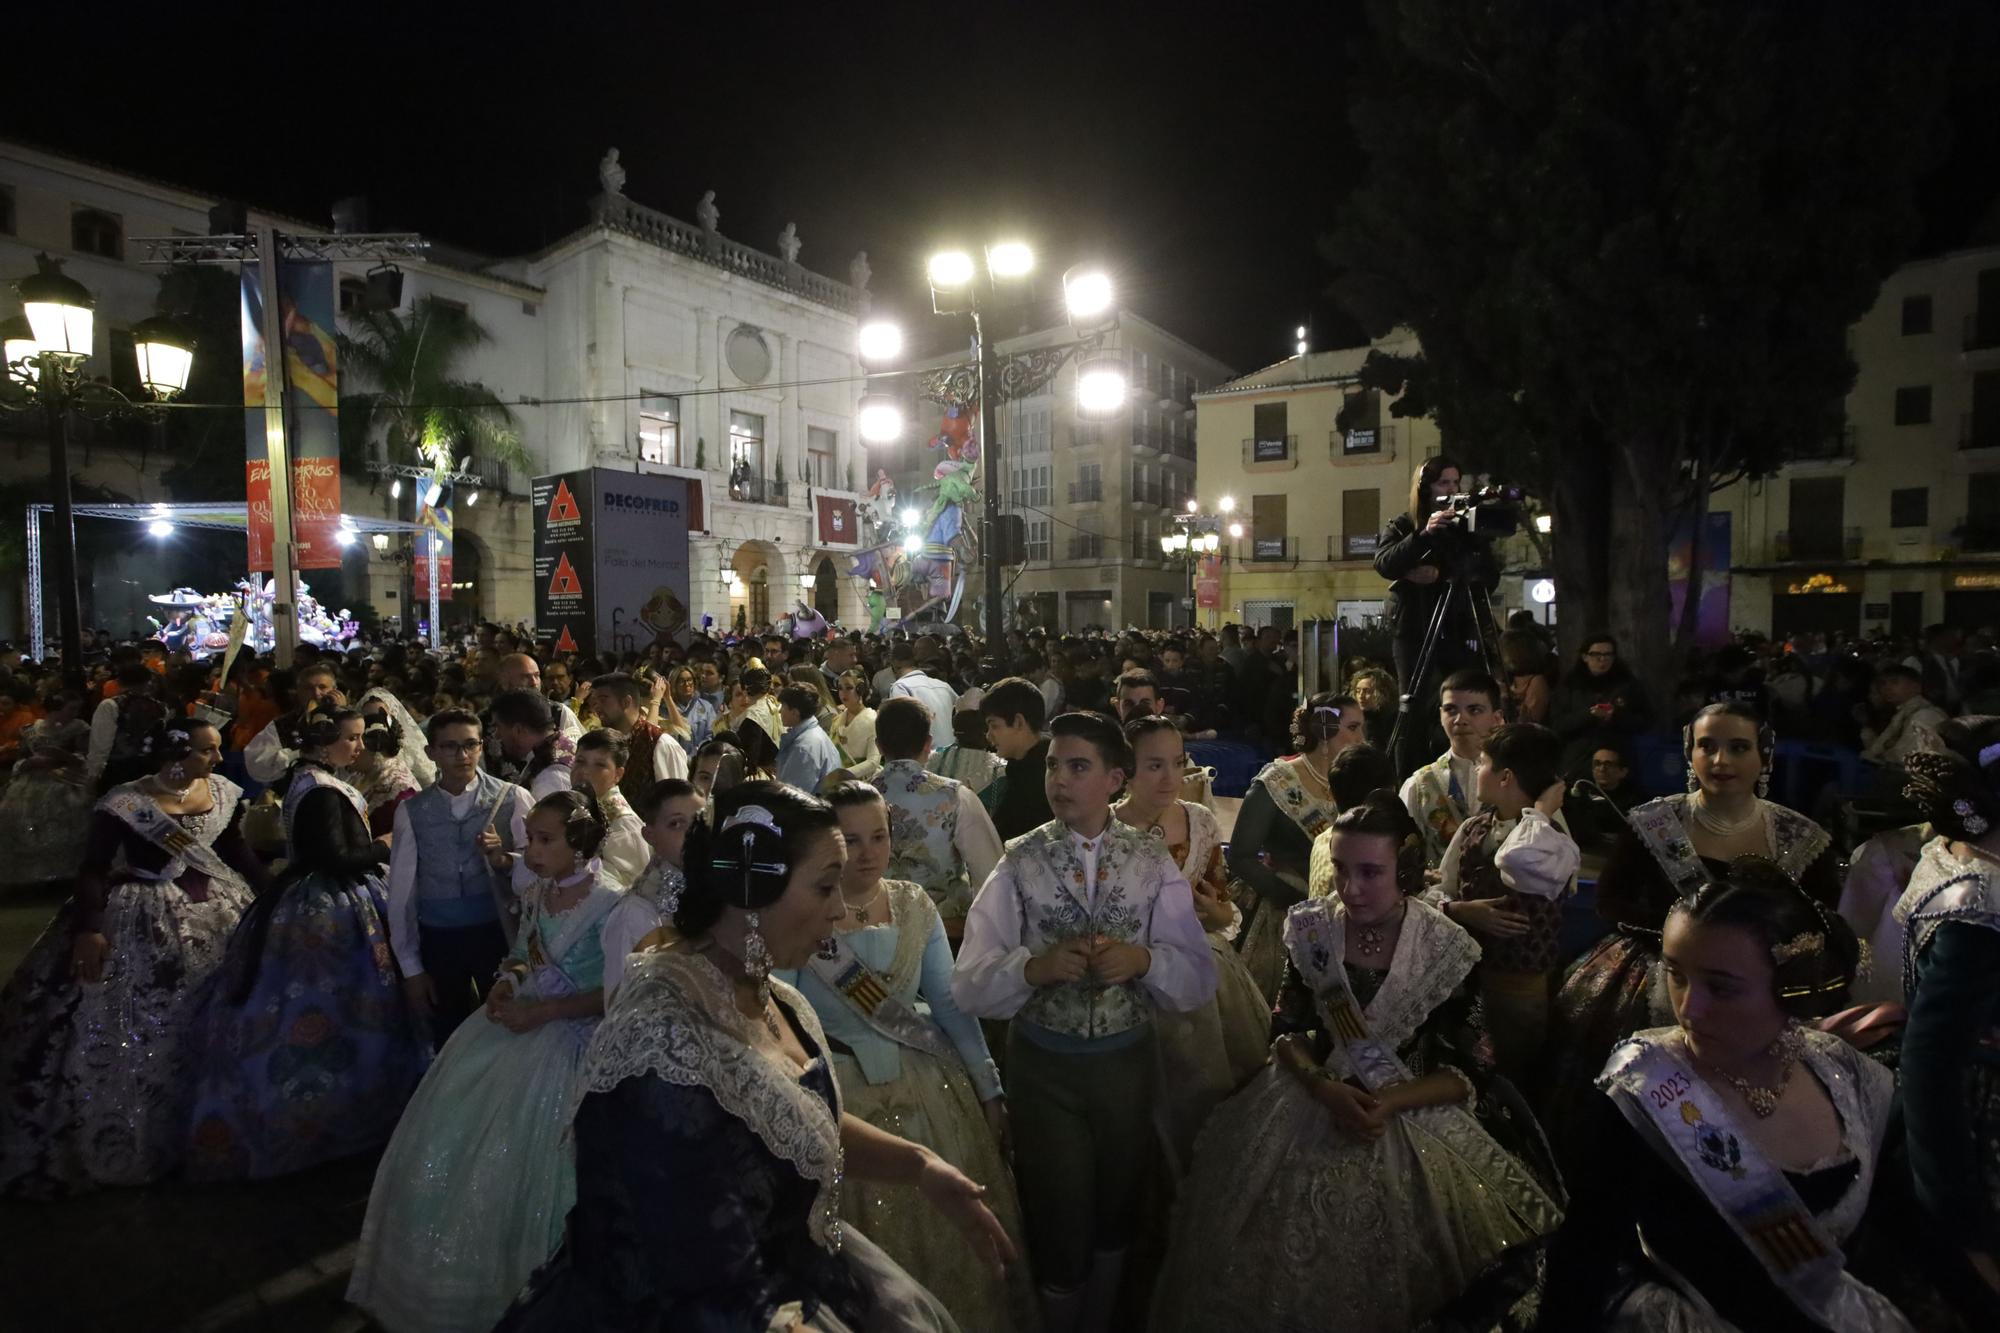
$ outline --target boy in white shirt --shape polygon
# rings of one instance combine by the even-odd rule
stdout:
[[[1483,953],[1475,971],[1488,1031],[1500,1066],[1517,1084],[1532,1071],[1546,1036],[1550,998],[1559,967],[1558,941],[1564,896],[1574,891],[1580,854],[1559,815],[1566,788],[1559,771],[1562,744],[1552,731],[1534,723],[1503,724],[1493,731],[1476,763],[1475,794],[1483,809],[1460,824],[1443,857],[1438,895],[1447,916],[1476,935]]]
[[[1414,772],[1402,787],[1399,795],[1423,834],[1427,866],[1437,868],[1459,825],[1479,808],[1474,786],[1474,769],[1486,740],[1503,721],[1500,685],[1490,676],[1478,670],[1464,670],[1449,676],[1440,690],[1440,721],[1451,747],[1443,756]]]

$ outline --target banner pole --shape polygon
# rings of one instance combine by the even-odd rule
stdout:
[[[297,646],[295,546],[291,496],[292,480],[285,421],[284,400],[287,361],[279,294],[279,249],[276,229],[267,222],[256,230],[265,368],[264,405],[266,451],[272,519],[271,543],[275,594],[271,606],[276,665],[288,669],[293,663]]]

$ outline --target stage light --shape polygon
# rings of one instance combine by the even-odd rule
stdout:
[[[1098,359],[1084,364],[1079,368],[1076,389],[1078,410],[1087,415],[1100,416],[1114,415],[1127,404],[1128,382],[1124,365],[1115,359]]]
[[[928,262],[927,273],[931,286],[941,291],[955,291],[964,287],[972,280],[975,270],[974,262],[970,255],[962,251],[945,251],[932,256]]]
[[[989,247],[987,251],[987,267],[992,276],[999,279],[1011,279],[1023,277],[1033,270],[1034,264],[1033,254],[1029,246],[1020,241],[1008,241]]]
[[[401,478],[393,479],[390,491],[391,499],[400,499],[403,487]]]
[[[1542,534],[1549,534],[1552,530],[1553,524],[1551,515],[1545,513],[1535,516],[1535,529]]]
[[[857,411],[857,428],[864,442],[870,444],[889,444],[899,439],[903,430],[903,417],[900,404],[890,395],[870,394],[863,397]]]
[[[171,522],[161,519],[157,519],[148,524],[148,532],[153,538],[163,539],[172,535],[175,529]]]
[[[428,484],[423,497],[423,503],[426,507],[435,509],[442,496],[443,487],[436,481],[432,480]]]
[[[354,530],[346,528],[336,530],[335,537],[337,544],[343,548],[350,546],[356,539],[356,534]]]
[[[467,492],[465,503],[468,508],[476,505],[481,492],[476,488],[472,488]]]
[[[1073,268],[1064,275],[1065,304],[1068,317],[1075,325],[1098,320],[1111,310],[1114,295],[1112,282],[1108,274],[1101,269],[1093,267]]]
[[[902,544],[904,551],[909,554],[914,555],[922,550],[924,543],[921,536],[913,532],[905,537]]]
[[[900,516],[903,524],[906,528],[914,528],[920,520],[922,512],[913,507],[902,509]]]
[[[900,326],[889,320],[875,320],[861,326],[858,332],[857,345],[859,356],[865,363],[880,364],[892,361],[902,354],[903,336]]]

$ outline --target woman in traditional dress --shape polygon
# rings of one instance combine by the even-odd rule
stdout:
[[[90,823],[91,789],[86,776],[86,757],[91,725],[82,718],[83,696],[75,690],[58,690],[43,699],[44,717],[25,726],[18,737],[21,757],[14,765],[0,804],[0,826],[8,838],[7,855],[0,863],[0,885],[24,885],[66,880],[74,876],[82,860]]]
[[[266,875],[240,835],[241,788],[214,773],[221,760],[220,735],[208,722],[173,718],[156,726],[139,747],[156,765],[153,775],[117,786],[96,803],[77,887],[0,995],[0,1193],[48,1195],[100,1185],[135,1185],[155,1180],[178,1164],[185,1141],[189,1063],[186,1041],[190,997],[221,963],[232,932]]]
[[[578,1192],[562,1250],[535,1278],[499,1328],[506,1333],[553,1333],[612,1328],[668,1333],[801,1328],[906,1333],[958,1327],[933,1297],[841,1216],[841,1194],[870,1182],[908,1186],[972,1240],[970,1252],[996,1270],[1015,1256],[1006,1232],[982,1200],[986,1190],[932,1151],[843,1113],[828,1039],[808,1002],[768,970],[802,967],[849,910],[839,890],[844,855],[835,814],[818,798],[777,783],[748,783],[719,794],[714,830],[697,823],[686,840],[687,884],[675,911],[676,941],[632,959],[608,1018],[591,1047],[573,1126]]]
[[[1171,718],[1155,716],[1138,719],[1124,728],[1137,766],[1124,799],[1112,808],[1116,818],[1161,839],[1193,891],[1195,913],[1204,928],[1219,974],[1213,1002],[1185,1015],[1161,1009],[1154,1014],[1164,1063],[1168,1137],[1184,1167],[1196,1135],[1214,1107],[1263,1067],[1268,1055],[1270,1010],[1233,945],[1243,915],[1229,899],[1222,870],[1220,830],[1212,811],[1179,795],[1187,771],[1184,740]]]
[[[840,709],[829,732],[841,752],[844,767],[858,779],[865,781],[872,779],[881,767],[881,758],[875,742],[876,710],[869,705],[870,689],[866,674],[857,668],[840,674],[839,683]]]
[[[1899,1062],[1909,1154],[1916,1193],[1942,1259],[1940,1279],[1964,1307],[1980,1307],[1975,1327],[2000,1327],[2000,718],[1978,717],[1947,722],[1938,733],[1949,754],[1913,754],[1907,761],[1910,789],[1939,835],[1925,846],[1895,913],[1907,938],[1902,968],[1908,1011]]]
[[[1809,897],[1832,908],[1841,896],[1840,856],[1825,831],[1806,817],[1763,799],[1775,750],[1775,736],[1751,708],[1738,702],[1703,707],[1684,732],[1689,794],[1660,798],[1635,808],[1597,885],[1597,912],[1612,929],[1567,975],[1553,1005],[1548,1046],[1553,1058],[1542,1119],[1552,1139],[1564,1153],[1577,1117],[1597,1102],[1594,1081],[1611,1049],[1633,1032],[1671,1022],[1659,976],[1660,933],[1673,902],[1720,875],[1737,855],[1758,855],[1772,860],[1803,886]]]
[[[1861,1221],[1875,1178],[1894,1087],[1893,1075],[1842,1040],[1808,1025],[1855,976],[1861,949],[1850,927],[1768,861],[1748,856],[1674,904],[1664,929],[1664,971],[1676,1025],[1639,1032],[1614,1050],[1598,1083],[1601,1090],[1579,1122],[1573,1206],[1550,1250],[1539,1328],[1620,1330],[1892,1333],[1912,1326],[1887,1298],[1849,1275],[1840,1245]]]
[[[385,843],[393,836],[396,807],[420,790],[420,779],[405,757],[409,740],[401,721],[388,707],[382,695],[371,691],[357,709],[364,725],[362,741],[344,777],[363,799],[369,834]],[[426,760],[433,783],[436,775],[435,765]]]
[[[1421,899],[1425,858],[1417,825],[1390,792],[1337,816],[1330,848],[1336,895],[1294,907],[1284,926],[1288,960],[1272,1066],[1215,1111],[1198,1142],[1154,1305],[1154,1327],[1164,1333],[1220,1333],[1337,1328],[1346,1333],[1404,1333],[1443,1311],[1507,1253],[1554,1230],[1562,1214],[1553,1190],[1486,1129],[1478,1113],[1502,1111],[1546,1177],[1550,1174],[1532,1123],[1506,1102],[1504,1082],[1489,1090],[1473,1016],[1470,975],[1480,951],[1471,936]]]
[[[423,727],[396,692],[385,684],[371,688],[363,695],[356,706],[369,721],[372,733],[375,714],[382,714],[394,737],[396,748],[393,752],[414,779],[414,785],[419,789],[429,788],[437,779],[436,765],[426,752]],[[377,748],[377,744],[370,744],[371,752],[389,757],[391,752]]]
[[[554,1249],[576,1187],[564,1133],[586,1047],[601,1014],[602,924],[619,894],[601,881],[597,853],[608,824],[590,792],[572,789],[545,796],[527,817],[523,862],[534,877],[516,939],[483,1012],[459,1025],[420,1085],[378,1166],[347,1297],[392,1333],[467,1333],[489,1329],[528,1276]]]
[[[1359,705],[1346,697],[1321,692],[1294,713],[1290,731],[1299,753],[1267,764],[1254,779],[1240,809],[1230,841],[1227,866],[1235,882],[1230,889],[1245,918],[1235,945],[1266,1001],[1275,999],[1283,968],[1282,923],[1286,910],[1306,897],[1312,844],[1337,813],[1328,783],[1328,767],[1338,751],[1363,738],[1365,718]]]
[[[362,714],[326,701],[300,722],[301,757],[285,785],[283,812],[287,857],[283,874],[246,913],[231,939],[226,959],[191,1006],[190,1034],[195,1080],[187,1170],[196,1179],[263,1178],[286,1174],[377,1147],[387,1140],[429,1060],[429,1045],[408,1007],[387,937],[386,848],[370,838],[361,795],[335,774],[350,768],[364,743]]]
[[[928,1148],[987,1189],[986,1200],[1019,1249],[1023,1240],[1012,1174],[1001,1155],[1007,1113],[998,1071],[978,1022],[958,1009],[951,995],[952,955],[937,908],[919,884],[883,878],[891,852],[889,813],[881,792],[868,784],[851,781],[831,794],[847,854],[840,887],[848,912],[806,966],[773,974],[800,990],[827,1033],[833,1070],[848,1114]],[[882,1184],[842,1192],[841,1214],[940,1299],[963,1328],[1001,1332],[1040,1326],[1034,1283],[1024,1261],[1001,1280],[981,1272],[964,1236],[940,1226],[914,1186]]]

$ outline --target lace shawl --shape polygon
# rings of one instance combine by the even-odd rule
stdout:
[[[289,847],[291,842],[294,822],[298,808],[305,797],[321,786],[333,789],[346,800],[360,818],[365,828],[368,818],[368,807],[361,793],[353,786],[335,775],[331,770],[311,764],[302,764],[297,770],[285,797],[282,808],[282,823]]]
[[[1692,818],[1690,795],[1675,794],[1647,803],[1633,810],[1627,818],[1675,891],[1687,894],[1707,878],[1707,872],[1686,830]],[[1770,801],[1759,799],[1769,857],[1796,881],[1831,844],[1830,836],[1811,819]]]
[[[1421,899],[1411,899],[1389,968],[1378,992],[1362,1009],[1370,1033],[1389,1053],[1400,1051],[1416,1034],[1432,1012],[1458,989],[1480,957],[1480,947],[1469,933],[1449,921],[1440,911]],[[1336,896],[1300,903],[1285,917],[1284,943],[1301,978],[1313,992],[1321,1021],[1334,1031],[1327,1000],[1340,992],[1332,971],[1343,966],[1347,908]],[[1348,1075],[1345,1043],[1336,1041],[1326,1067],[1339,1077]]]
[[[627,1079],[652,1075],[674,1085],[706,1088],[726,1113],[744,1123],[771,1152],[818,1186],[807,1224],[813,1241],[831,1253],[840,1250],[839,1196],[844,1170],[839,1128],[839,1092],[832,1110],[795,1075],[752,1046],[757,1019],[742,1014],[735,1005],[731,983],[715,965],[685,944],[637,955],[627,968],[608,1014],[599,1026],[586,1055],[578,1096],[609,1091]],[[793,988],[773,978],[772,992],[819,1050],[827,1049],[823,1029],[809,1003]]]

